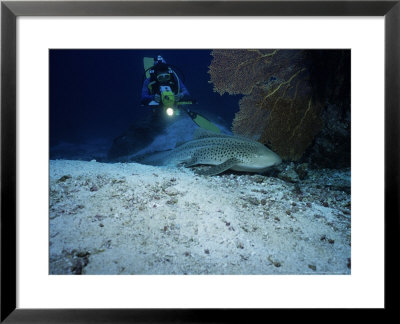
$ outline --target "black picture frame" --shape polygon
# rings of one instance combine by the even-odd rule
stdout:
[[[254,315],[266,319],[262,313],[266,310],[238,310],[216,309],[212,310],[164,309],[17,309],[16,274],[16,135],[16,46],[17,37],[16,20],[18,16],[384,16],[385,24],[385,189],[385,310],[395,309],[394,300],[389,296],[394,296],[398,281],[394,264],[396,258],[390,252],[391,248],[398,255],[399,220],[399,151],[400,55],[400,0],[390,1],[275,1],[268,0],[254,1],[182,1],[1,1],[1,8],[1,316],[0,321],[7,323],[80,323],[99,322],[103,323],[184,322],[232,322],[238,319],[238,314],[246,316],[249,323]]]

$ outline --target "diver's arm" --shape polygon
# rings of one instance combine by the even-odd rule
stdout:
[[[142,104],[147,105],[152,101],[153,101],[155,96],[151,94],[149,89],[148,86],[150,82],[150,79],[146,79],[143,84],[142,90],[141,101]]]

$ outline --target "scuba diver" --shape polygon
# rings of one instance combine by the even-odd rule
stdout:
[[[197,103],[191,97],[189,92],[181,79],[174,70],[172,65],[168,64],[160,54],[155,58],[146,57],[143,59],[145,74],[142,89],[141,104],[153,109],[152,121],[156,123],[161,121],[168,117],[180,115],[180,111],[184,111],[198,126],[219,133],[220,129],[210,121],[203,116],[187,108],[187,106]]]
[[[190,94],[187,89],[174,70],[166,62],[162,56],[158,55],[154,61],[154,65],[146,70],[146,78],[143,83],[141,101],[142,105],[157,106],[161,104],[163,92],[168,91],[168,94],[173,96],[170,101],[176,104],[181,101],[190,99]]]

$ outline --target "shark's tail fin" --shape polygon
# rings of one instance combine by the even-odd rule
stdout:
[[[166,150],[168,151],[160,151],[148,153],[140,154],[132,156],[129,158],[130,162],[134,162],[147,165],[160,166],[161,166],[165,165],[165,160],[168,156],[171,150]]]

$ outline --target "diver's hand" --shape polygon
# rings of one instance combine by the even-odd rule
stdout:
[[[159,94],[155,94],[154,99],[158,104],[161,100],[161,96]]]

